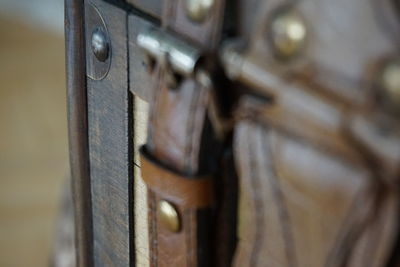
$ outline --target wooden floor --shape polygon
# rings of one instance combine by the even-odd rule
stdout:
[[[66,126],[64,62],[64,45],[62,37],[43,32],[33,28],[5,20],[0,18],[0,205],[0,266],[47,266],[51,249],[55,221],[61,188],[68,175],[67,134]]]

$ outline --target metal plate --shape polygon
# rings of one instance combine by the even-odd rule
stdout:
[[[111,42],[109,38],[109,34],[106,25],[102,16],[98,8],[91,3],[87,3],[85,7],[85,14],[86,20],[85,19],[86,40],[86,54],[87,52],[86,60],[86,71],[88,77],[94,80],[101,80],[107,75],[110,68],[112,55]],[[91,42],[92,44],[92,33],[98,29],[105,33],[106,41],[108,42],[109,46],[108,58],[103,62],[97,59],[97,58],[93,52]]]

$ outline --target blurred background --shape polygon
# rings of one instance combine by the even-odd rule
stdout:
[[[63,0],[0,0],[0,201],[0,267],[19,266],[48,266],[52,250],[57,216],[59,211],[61,193],[68,184],[67,179],[69,174],[67,138],[66,99],[64,64],[64,23]]]

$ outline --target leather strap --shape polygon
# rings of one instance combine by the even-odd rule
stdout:
[[[211,191],[206,185],[211,183],[198,181],[195,177],[200,173],[210,173],[212,168],[205,163],[202,154],[202,148],[211,146],[200,141],[213,139],[202,137],[211,134],[205,129],[206,119],[206,107],[209,96],[208,91],[193,80],[185,80],[178,88],[172,89],[167,87],[164,77],[164,70],[159,67],[156,89],[151,106],[150,119],[146,149],[159,164],[188,175],[178,177],[158,168],[147,166],[143,177],[149,185],[148,194],[149,212],[150,266],[209,266],[210,257],[206,254],[211,253],[210,240],[210,221],[211,207],[206,208],[203,204],[209,202],[204,200],[194,203],[203,205],[187,205],[192,201],[182,201],[182,191],[175,188],[176,182],[169,183],[173,180],[178,182],[183,187],[190,188],[191,192],[195,192],[196,184],[201,186],[196,196],[188,196],[184,198],[198,201],[203,197],[202,190],[207,196],[203,199],[208,199]],[[170,199],[180,215],[182,225],[179,233],[170,232],[161,222],[157,210],[159,202],[165,198]],[[213,158],[210,162],[217,162]],[[146,160],[141,163],[146,165]]]
[[[163,166],[147,153],[145,147],[142,147],[141,152],[141,165],[143,178],[148,188],[164,199],[176,204],[184,208],[201,208],[210,207],[213,201],[212,180],[210,176],[190,177],[181,175]]]
[[[167,81],[169,73],[165,66],[157,65],[154,70],[153,98],[150,102],[150,112],[147,144],[146,149],[147,156],[142,155],[143,177],[148,186],[150,266],[210,266],[211,258],[211,233],[212,193],[210,174],[204,178],[203,174],[213,173],[217,161],[215,157],[218,147],[214,142],[213,133],[207,118],[207,108],[210,96],[209,88],[204,88],[198,83],[192,79],[186,78],[178,82],[177,88],[168,88]],[[184,36],[205,50],[210,50],[217,44],[222,18],[221,13],[224,0],[217,0],[205,24],[197,24],[189,21],[185,14],[184,1],[175,1],[169,0],[164,2],[162,25],[164,29],[173,31]],[[182,224],[179,232],[170,232],[161,222],[157,209],[161,200],[170,200],[179,213]]]
[[[158,83],[151,107],[149,130],[146,150],[157,161],[159,165],[168,166],[167,169],[174,169],[181,173],[188,173],[185,177],[177,175],[149,164],[147,160],[143,160],[144,168],[143,178],[148,182],[150,257],[150,266],[209,266],[207,261],[210,257],[206,255],[211,249],[208,241],[201,237],[209,238],[206,233],[209,232],[210,208],[206,208],[203,204],[207,204],[211,190],[207,185],[211,183],[195,179],[200,172],[205,173],[209,172],[210,168],[201,163],[201,146],[202,135],[207,134],[204,128],[206,117],[206,105],[208,97],[208,92],[202,88],[195,82],[191,80],[184,81],[179,88],[172,89],[167,87],[163,78],[164,72],[160,67]],[[159,202],[165,198],[169,199],[176,208],[180,216],[182,223],[180,233],[170,232],[161,222],[157,210]],[[196,184],[201,186],[195,196],[184,196],[183,190],[190,188],[191,194],[195,192]],[[177,182],[183,188],[177,189]],[[195,205],[188,204],[202,204],[200,208]],[[202,146],[208,146],[203,142]],[[197,203],[191,203],[194,199]]]

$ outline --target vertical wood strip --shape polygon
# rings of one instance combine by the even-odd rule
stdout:
[[[70,163],[74,204],[77,266],[93,266],[92,243],[92,218],[91,205],[88,140],[87,113],[87,101],[85,59],[84,12],[84,5],[83,0],[65,0],[65,34],[66,56],[67,95],[68,101],[68,129],[69,141]]]
[[[150,266],[149,255],[148,215],[147,198],[147,189],[141,175],[139,155],[139,149],[141,145],[145,144],[147,136],[148,114],[148,103],[136,96],[134,96],[134,161],[134,196],[135,218],[135,228],[136,262],[137,266]]]
[[[92,3],[98,10],[107,28],[111,45],[110,56],[111,65],[108,73],[104,79],[97,81],[87,78],[88,90],[88,113],[90,164],[93,220],[93,250],[95,266],[127,266],[134,265],[132,254],[131,241],[133,234],[130,215],[132,215],[132,177],[133,173],[132,146],[132,101],[128,86],[127,29],[127,14],[124,10],[99,0],[86,1]],[[93,57],[93,53],[89,50],[86,58]],[[86,32],[86,38],[91,38],[91,32]],[[88,22],[90,18],[86,18]]]

